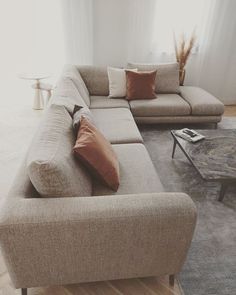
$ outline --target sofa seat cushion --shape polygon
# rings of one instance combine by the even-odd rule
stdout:
[[[56,105],[51,105],[47,111],[38,131],[35,136],[29,150],[27,157],[27,168],[29,177],[35,188],[42,197],[66,197],[87,196],[91,196],[92,190],[92,181],[82,164],[75,160],[72,150],[75,142],[75,139],[72,127],[72,119],[65,107]]]
[[[191,111],[190,105],[182,98],[179,95],[175,94],[158,94],[157,98],[148,100],[144,99],[145,100],[133,100],[129,102],[130,104],[131,110],[134,116],[142,117],[146,117],[151,116],[149,117],[162,116],[177,116],[190,115]]]
[[[107,96],[90,96],[90,99],[91,103],[90,108],[96,108],[100,109],[109,108],[128,108],[129,110],[129,104],[127,100],[123,98],[111,98]]]
[[[92,114],[96,125],[104,135],[110,143],[114,144],[129,143],[138,143],[143,142],[143,140],[135,122],[131,113],[129,109],[125,108],[114,108],[112,109],[91,109]]]
[[[151,193],[164,191],[163,187],[154,167],[149,155],[144,145],[142,144],[117,144],[112,146],[115,151],[119,161],[120,171],[120,184],[117,192],[113,191],[98,181],[94,181],[93,186],[93,195],[96,196],[100,195],[129,194]]]
[[[215,97],[206,91],[198,87],[184,86],[180,86],[181,96],[190,104],[192,111],[192,115],[211,115],[215,116],[218,115],[222,115],[224,112],[224,106],[222,102],[221,102]]]

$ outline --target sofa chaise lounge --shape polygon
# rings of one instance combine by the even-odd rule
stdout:
[[[210,95],[201,90],[184,87],[180,93],[188,98],[191,105],[177,94],[165,95],[168,104],[173,110],[164,114],[164,99],[160,98],[161,102],[155,101],[163,110],[158,116],[158,107],[150,107],[150,112],[140,113],[140,105],[129,104],[125,99],[108,99],[108,83],[106,71],[100,68],[68,66],[64,71],[26,157],[8,195],[4,198],[0,208],[0,242],[1,250],[14,286],[22,289],[23,294],[27,293],[27,288],[34,287],[139,277],[169,275],[173,284],[173,276],[180,272],[190,246],[196,222],[196,208],[190,197],[180,192],[166,192],[154,167],[135,122],[134,118],[139,122],[168,122],[172,116],[174,122],[197,121],[218,123],[223,109],[220,103]],[[119,160],[120,170],[120,185],[118,191],[114,192],[84,172],[80,163],[72,158],[72,150],[75,139],[72,128],[72,119],[70,114],[75,104],[90,108],[96,124],[113,146]],[[69,174],[73,178],[72,165],[81,177],[77,182],[89,190],[88,194],[68,197],[41,197],[32,182],[29,164],[33,163],[46,162],[60,170],[65,191],[70,187],[70,182],[66,183]],[[210,100],[203,102],[210,107],[208,112],[203,106],[201,116],[197,114],[202,109],[195,99],[202,93]],[[45,187],[51,186],[46,170],[39,181]],[[174,105],[181,110],[177,114]],[[61,191],[60,185],[53,189]]]

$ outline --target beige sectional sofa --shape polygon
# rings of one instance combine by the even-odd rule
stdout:
[[[177,63],[161,65],[151,65],[133,64],[129,63],[127,68],[136,68],[139,70],[150,70],[157,69],[157,75],[156,86],[157,98],[149,100],[133,100],[129,102],[123,98],[108,98],[109,92],[109,83],[107,71],[106,67],[80,66],[77,67],[89,91],[91,103],[89,108],[129,108],[134,118],[137,123],[149,123],[153,124],[160,123],[211,123],[216,124],[221,121],[222,114],[224,113],[224,106],[219,100],[209,93],[199,87],[183,86],[179,86],[179,67]]]
[[[66,68],[58,84],[43,120],[9,194],[0,205],[0,245],[12,282],[16,288],[25,288],[127,278],[179,274],[191,243],[196,221],[196,208],[189,196],[181,192],[171,193],[165,191],[146,149],[132,114],[136,110],[137,118],[158,118],[155,108],[150,107],[150,113],[140,114],[138,104],[132,106],[124,99],[108,99],[108,83],[106,71],[100,68],[88,67],[79,67],[81,76],[74,65]],[[117,193],[111,190],[84,172],[80,163],[72,158],[72,148],[75,139],[72,128],[72,119],[64,110],[72,111],[75,104],[90,108],[97,126],[111,143],[119,159],[120,171],[120,185]],[[60,177],[55,184],[50,182],[53,176],[45,173],[38,180],[46,193],[52,184],[57,196],[63,196],[63,188],[70,197],[40,197],[33,184],[37,175],[33,165],[41,162],[60,171]],[[193,118],[188,113],[190,108],[186,101],[176,94],[166,95],[166,100],[170,100],[187,113],[179,113],[172,107],[175,118]],[[220,118],[221,111],[216,108],[214,115],[204,114],[205,119],[213,117],[212,121],[217,122]],[[74,187],[78,186],[78,196],[72,195],[68,178]],[[160,113],[160,118],[171,118],[169,114]],[[81,183],[86,182],[86,190],[80,189]],[[211,98],[211,104],[215,98],[202,92]],[[81,172],[81,179],[75,180]],[[191,95],[186,91],[185,96]],[[200,109],[196,106],[196,113]]]

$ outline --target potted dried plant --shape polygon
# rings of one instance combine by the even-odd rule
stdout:
[[[185,67],[186,65],[191,52],[193,47],[194,47],[196,39],[195,31],[194,30],[189,40],[187,40],[183,34],[178,43],[176,40],[175,33],[174,36],[174,43],[176,59],[179,64],[179,79],[180,85],[184,85],[185,73],[186,72]]]

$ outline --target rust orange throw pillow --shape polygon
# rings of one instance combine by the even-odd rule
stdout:
[[[157,71],[137,72],[126,70],[126,78],[127,94],[127,98],[128,100],[141,99],[152,99],[156,97],[155,90],[155,83],[156,75]]]
[[[76,157],[82,161],[91,171],[94,174],[104,181],[109,187],[115,191],[117,191],[119,186],[119,163],[116,155],[111,145],[102,134],[89,120],[82,116],[76,142],[73,151]]]

